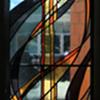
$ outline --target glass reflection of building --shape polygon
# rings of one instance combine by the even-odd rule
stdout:
[[[63,58],[63,57],[68,54],[69,50],[73,48],[74,49],[77,44],[80,43],[81,39],[78,39],[83,35],[78,33],[80,33],[84,31],[81,30],[81,28],[77,28],[77,31],[75,27],[75,25],[78,24],[78,27],[83,27],[79,25],[80,23],[83,25],[85,23],[81,23],[83,20],[81,20],[79,24],[79,22],[75,23],[72,23],[75,21],[73,17],[74,16],[69,14],[75,14],[74,13],[69,11],[66,13],[59,19],[55,22],[54,27],[55,34],[54,39],[54,46],[55,60],[56,62],[59,58]],[[19,85],[20,87],[23,85],[34,76],[38,73],[39,69],[40,66],[28,67],[30,66],[26,67],[24,66],[34,64],[40,64],[41,52],[41,31],[38,36],[30,41],[26,47],[24,52],[22,58],[20,65],[19,78]],[[25,42],[28,38],[28,37],[32,31],[41,20],[42,18],[42,8],[41,6],[29,16],[25,21],[17,32],[16,36],[13,39],[11,43],[11,58],[15,53]],[[69,81],[69,74],[67,75],[65,75],[61,81],[57,84],[57,100],[61,99],[62,100],[64,99],[66,91],[68,87],[70,82]],[[41,81],[40,81],[34,86],[36,87],[31,88],[24,98],[24,100],[28,99],[30,100],[34,98],[34,100],[37,99],[39,99],[41,95]],[[71,68],[72,70],[71,74],[73,76],[75,71],[73,69],[75,68]],[[79,56],[81,57],[77,59],[79,65],[80,58],[83,59],[83,56]],[[57,6],[61,6],[66,0],[62,0],[61,5],[60,4]],[[72,34],[76,34],[77,33],[79,34],[77,36]],[[63,95],[59,95],[63,92],[62,91],[64,92]],[[79,18],[77,13],[77,19]],[[76,33],[73,32],[73,30],[77,32]],[[76,39],[75,42],[72,41],[75,39]],[[47,84],[48,82],[50,80],[47,80]],[[84,10],[83,12],[80,14],[83,14]],[[74,46],[74,42],[76,45]],[[74,9],[73,12],[74,10],[76,14],[76,12]],[[82,9],[77,9],[80,10]],[[74,37],[76,36],[77,38]],[[85,51],[87,52],[86,49]],[[71,19],[72,17],[72,21]],[[70,42],[71,40],[71,44]],[[66,90],[65,88],[66,86]],[[37,93],[38,91],[38,95]],[[87,47],[86,48],[87,50]]]
[[[55,56],[55,60],[57,60],[62,57],[63,57],[69,52],[70,40],[70,11],[66,12],[61,18],[56,21],[58,22],[55,22],[54,27],[55,34],[54,39],[55,37],[54,43],[55,47],[54,48]],[[37,69],[34,69],[34,72],[33,69],[34,68],[28,67],[23,67],[25,66],[23,65],[34,64],[34,60],[35,60],[34,56],[38,56],[37,57],[38,60],[41,56],[41,34],[29,42],[26,48],[22,57],[21,64],[20,66],[24,66],[22,67],[20,67],[19,76],[19,86],[21,86],[23,85],[36,74]],[[20,48],[27,39],[29,35],[41,19],[42,12],[41,5],[39,8],[28,17],[20,28],[17,32],[16,36],[13,39],[11,43],[11,57],[13,57],[14,53]],[[34,100],[35,100],[36,97],[38,99],[41,95],[41,82],[38,82],[35,87],[31,89],[29,93],[28,93],[24,99],[26,98],[30,100],[34,98]],[[63,81],[58,83],[57,88],[58,86],[58,99],[62,99],[66,96],[65,95],[64,93],[61,97],[61,92],[65,90],[66,91],[67,87],[64,89],[66,84],[69,84],[69,82],[66,82],[69,80],[69,75],[66,75],[65,78],[61,79],[65,81]],[[38,91],[38,95],[37,93]],[[39,65],[39,62],[38,63]],[[67,78],[67,81],[66,80]]]

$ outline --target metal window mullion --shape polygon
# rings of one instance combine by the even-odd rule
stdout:
[[[40,47],[41,43],[41,36],[39,34],[38,39],[38,46],[37,44],[38,48],[38,54],[41,55],[41,45]]]
[[[61,41],[60,46],[60,54],[63,54],[63,34],[60,34],[60,43]]]

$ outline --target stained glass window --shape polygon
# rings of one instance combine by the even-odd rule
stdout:
[[[34,6],[32,6],[28,7],[30,8],[20,16],[11,27],[11,36],[10,47],[11,47],[10,51],[11,51],[10,55],[11,75],[11,100],[83,100],[90,100],[91,96],[90,93],[91,87],[90,89],[91,83],[90,79],[91,67],[91,42],[90,21],[91,21],[90,14],[90,1],[88,0],[36,0],[38,1],[30,2],[29,1],[30,5],[34,4]]]

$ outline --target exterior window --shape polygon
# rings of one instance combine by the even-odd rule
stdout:
[[[67,35],[63,37],[64,42],[63,45],[64,48],[64,52],[69,51],[70,41],[70,36],[67,36]]]
[[[54,49],[56,54],[59,54],[61,52],[60,47],[61,41],[60,43],[61,39],[60,41],[60,36],[59,35],[55,35],[55,44]]]

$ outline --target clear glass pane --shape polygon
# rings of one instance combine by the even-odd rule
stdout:
[[[39,100],[41,96],[41,81],[40,81],[31,89],[30,90],[23,99],[24,100]]]
[[[10,10],[11,10],[17,6],[19,4],[25,0],[10,0]]]
[[[30,15],[19,29],[16,34],[12,40],[10,46],[11,44],[10,54],[11,52],[10,57],[11,55],[11,59],[12,57],[15,53],[25,42],[25,40],[26,42],[28,38],[31,34],[31,33],[36,26],[41,20],[42,11],[41,10],[41,5],[37,10]],[[36,44],[32,42],[32,41],[27,45],[31,45],[31,44],[35,46],[36,45],[38,44],[36,42]],[[27,47],[31,48],[29,46]],[[32,49],[28,49],[30,50]],[[40,13],[37,13],[38,12]]]

